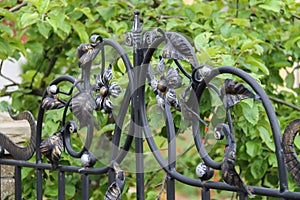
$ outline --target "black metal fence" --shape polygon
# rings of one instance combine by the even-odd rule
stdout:
[[[15,167],[15,199],[22,199],[22,180],[22,168],[36,168],[36,199],[43,199],[43,170],[58,170],[58,199],[65,199],[65,173],[81,173],[82,183],[82,199],[89,199],[90,182],[89,177],[95,175],[108,174],[108,185],[105,199],[120,199],[125,182],[125,174],[119,165],[126,156],[130,148],[135,144],[136,186],[137,199],[145,199],[144,176],[144,141],[146,141],[155,159],[167,174],[166,181],[167,199],[175,199],[175,182],[179,181],[188,185],[202,188],[202,199],[210,199],[210,189],[236,191],[241,199],[246,199],[252,195],[258,195],[288,199],[300,199],[300,193],[288,191],[287,170],[291,173],[292,177],[299,183],[300,165],[294,147],[294,138],[300,128],[297,120],[290,123],[286,129],[282,139],[276,115],[266,94],[260,85],[250,76],[240,69],[228,66],[213,68],[207,66],[199,65],[196,55],[191,45],[186,38],[176,32],[166,32],[160,29],[156,29],[142,34],[142,29],[139,17],[139,12],[135,11],[132,31],[126,34],[125,43],[133,48],[133,64],[130,60],[124,49],[116,42],[110,39],[104,39],[97,35],[91,36],[91,43],[79,45],[78,50],[79,66],[82,71],[82,77],[78,80],[71,76],[63,75],[53,80],[44,93],[39,109],[37,124],[29,112],[23,112],[15,116],[9,111],[14,120],[26,119],[29,123],[31,128],[31,136],[29,144],[25,147],[19,147],[9,140],[4,134],[0,134],[1,156],[0,165],[10,165]],[[246,186],[235,170],[235,163],[236,143],[230,109],[241,100],[251,98],[262,103],[268,117],[272,130],[278,166],[279,189],[254,186]],[[207,87],[216,93],[223,105],[225,116],[224,122],[215,125],[214,134],[216,140],[226,139],[225,153],[222,162],[217,162],[210,157],[201,139],[202,127],[208,124],[201,118],[201,100]],[[176,171],[176,133],[172,114],[174,110],[180,112],[184,119],[190,121],[195,145],[203,162],[197,166],[196,173],[199,179],[190,178]],[[109,162],[105,167],[99,168],[93,167],[97,161],[96,157],[90,150],[97,122],[95,114],[101,111],[108,115],[114,127]],[[149,127],[146,108],[148,101],[145,90],[154,94],[157,105],[164,118],[168,143],[167,152],[167,160],[163,157],[153,137],[152,131]],[[45,113],[55,109],[63,109],[61,128],[55,133],[42,141],[42,132]],[[113,66],[117,62],[126,70],[126,86],[111,81],[113,76]],[[82,166],[67,166],[58,164],[63,149],[66,149],[70,156],[81,159]],[[83,147],[79,150],[74,149],[72,143],[72,135],[80,130],[85,131],[86,135]],[[230,74],[239,78],[239,82],[227,78],[221,87],[217,86],[212,80],[221,74]],[[223,182],[208,181],[213,175],[213,170],[221,170]],[[107,51],[114,51],[113,58],[114,63],[105,57]],[[111,98],[117,98],[123,93],[118,105],[113,105]],[[124,129],[124,123],[129,114],[130,118],[129,129]],[[4,149],[8,151],[15,159],[7,159],[4,155]],[[152,65],[155,56],[161,58],[154,69]],[[172,61],[177,67],[166,67],[166,63]],[[189,80],[183,89],[182,76]],[[47,157],[51,164],[43,163],[42,156]],[[36,163],[27,161],[35,154]],[[115,107],[119,107],[117,114],[113,114]],[[63,86],[67,83],[71,86],[67,89]],[[181,93],[178,99],[178,88]],[[126,137],[121,142],[121,136]]]

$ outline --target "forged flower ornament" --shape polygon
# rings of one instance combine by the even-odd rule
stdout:
[[[175,89],[181,87],[182,83],[182,80],[180,76],[179,77],[178,69],[172,68],[174,67],[168,67],[166,70],[166,65],[163,58],[162,57],[156,69],[156,74],[159,75],[160,79],[158,81],[152,74],[150,84],[152,88],[152,89],[156,94],[156,100],[158,105],[162,106],[164,101],[165,100],[166,100],[168,104],[174,107],[175,109],[180,110],[180,105],[178,101],[178,99],[176,95]]]
[[[112,66],[110,65],[104,72],[102,76],[99,74],[95,75],[95,85],[93,86],[94,90],[99,92],[96,96],[95,103],[96,101],[96,106],[95,110],[102,110],[106,113],[110,114],[112,113],[113,105],[110,99],[110,95],[114,98],[118,97],[119,95],[122,91],[121,87],[115,82],[110,83],[111,80],[113,76],[112,71]]]

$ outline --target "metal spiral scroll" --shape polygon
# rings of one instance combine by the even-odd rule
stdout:
[[[282,142],[283,143],[284,157],[285,162],[287,169],[292,177],[298,184],[300,187],[300,162],[297,155],[295,150],[294,141],[295,137],[300,130],[300,119],[296,119],[294,120],[288,124],[284,131]]]
[[[21,147],[17,145],[12,141],[4,134],[0,132],[0,146],[2,150],[2,154],[4,154],[4,149],[8,151],[14,158],[21,160],[29,160],[33,155],[35,151],[36,143],[36,124],[35,120],[33,116],[29,111],[25,111],[20,113],[16,115],[13,115],[10,109],[11,108],[8,108],[8,112],[10,116],[13,120],[25,120],[29,123],[30,127],[30,134],[31,134],[30,138],[30,142],[27,146],[23,147]]]

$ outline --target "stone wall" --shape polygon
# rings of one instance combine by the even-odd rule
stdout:
[[[0,132],[3,133],[13,140],[16,143],[21,146],[26,141],[30,138],[30,128],[28,122],[25,120],[15,121],[10,118],[8,114],[9,113],[0,113]],[[14,167],[5,165],[0,165],[1,169],[1,185],[0,190],[1,188],[1,199],[4,199],[9,196],[9,199],[14,199]],[[8,154],[8,152],[5,153]]]

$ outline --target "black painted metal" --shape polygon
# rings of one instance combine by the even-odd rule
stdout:
[[[160,29],[142,34],[142,28],[139,16],[139,11],[135,11],[132,31],[126,37],[126,44],[133,47],[133,65],[130,61],[125,51],[119,44],[112,40],[93,36],[90,44],[84,44],[80,50],[81,55],[80,60],[83,73],[82,80],[77,80],[73,77],[66,75],[61,76],[53,80],[49,86],[67,83],[73,85],[68,92],[59,91],[65,95],[70,96],[70,100],[65,102],[62,120],[62,130],[64,147],[72,157],[79,158],[88,150],[93,140],[94,120],[90,119],[86,122],[87,130],[87,137],[84,145],[81,150],[77,152],[72,148],[69,127],[70,123],[66,116],[72,105],[72,100],[83,93],[88,95],[93,92],[93,86],[90,82],[90,70],[93,59],[99,54],[102,58],[101,65],[101,76],[105,71],[106,66],[105,53],[105,47],[110,47],[115,50],[125,66],[128,79],[128,83],[118,114],[114,119],[115,126],[110,155],[110,162],[107,166],[100,168],[59,165],[56,169],[50,164],[42,163],[42,157],[40,148],[44,118],[46,109],[40,104],[37,121],[36,150],[36,162],[0,158],[0,165],[10,165],[15,166],[15,199],[22,199],[22,179],[21,174],[22,168],[36,168],[37,199],[43,199],[43,187],[42,174],[43,170],[58,170],[58,199],[65,199],[65,192],[66,186],[65,173],[81,173],[82,187],[82,199],[89,199],[90,180],[89,176],[93,174],[97,175],[108,174],[108,186],[116,187],[106,194],[118,196],[118,192],[122,192],[123,186],[117,176],[119,170],[114,167],[116,163],[121,163],[126,156],[134,140],[135,143],[136,163],[136,185],[137,199],[145,199],[144,174],[144,141],[146,141],[155,158],[166,173],[166,187],[167,199],[171,200],[175,199],[175,182],[179,181],[188,185],[202,188],[202,199],[210,199],[210,189],[237,191],[240,199],[248,199],[248,195],[235,185],[230,185],[223,182],[202,181],[202,179],[196,179],[185,176],[176,171],[176,133],[171,111],[173,102],[166,99],[172,97],[175,103],[177,98],[168,93],[159,87],[169,87],[169,85],[158,85],[163,83],[153,79],[154,73],[150,64],[159,46],[165,46],[163,53],[163,59],[173,60],[177,67],[178,72],[190,80],[191,84],[186,90],[191,88],[193,92],[187,101],[176,107],[177,111],[181,109],[183,115],[189,115],[192,122],[192,128],[195,145],[205,165],[215,170],[220,170],[223,162],[216,162],[208,154],[201,140],[200,133],[200,127],[204,122],[199,119],[199,112],[202,95],[206,88],[212,88],[221,98],[221,91],[210,81],[221,74],[231,74],[237,76],[250,86],[259,98],[263,105],[271,126],[274,140],[278,167],[278,173],[280,188],[276,189],[254,186],[250,186],[252,194],[287,199],[300,199],[300,192],[289,192],[281,138],[280,128],[273,108],[264,90],[252,77],[242,70],[228,66],[211,69],[199,65],[190,44],[187,44],[187,40],[177,33],[169,32],[164,32]],[[148,123],[145,92],[147,83],[150,85],[158,99],[158,103],[163,113],[167,131],[168,147],[168,160],[164,159],[155,142]],[[125,118],[131,105],[131,120],[124,144],[120,147],[121,136]],[[227,124],[234,139],[233,127],[230,110],[227,109]],[[185,69],[180,61],[189,62],[191,70]],[[177,81],[176,72],[173,72],[171,79]],[[79,93],[72,96],[74,91],[78,89]],[[49,94],[45,91],[43,99]],[[186,111],[182,108],[191,109]]]

